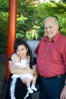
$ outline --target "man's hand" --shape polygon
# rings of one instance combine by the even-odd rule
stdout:
[[[65,85],[61,92],[60,99],[66,99],[66,87]]]

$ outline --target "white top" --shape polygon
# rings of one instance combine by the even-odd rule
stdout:
[[[30,68],[29,65],[28,61],[26,60],[28,59],[21,59],[21,62],[18,62],[14,63],[14,67],[23,68]],[[32,80],[33,79],[33,75],[29,73],[25,72],[27,73],[21,74],[13,74],[12,78],[19,78],[20,76],[21,79],[28,78]]]
[[[21,61],[19,62],[15,62],[14,65],[15,67],[22,68],[30,68],[28,62],[27,64],[27,60],[25,59],[21,59]]]

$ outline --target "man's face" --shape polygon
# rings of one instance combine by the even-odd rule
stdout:
[[[54,18],[50,18],[46,20],[44,24],[44,26],[45,32],[50,39],[51,39],[58,33],[59,25],[56,23]]]

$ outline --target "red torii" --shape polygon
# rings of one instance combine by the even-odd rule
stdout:
[[[7,52],[6,65],[6,83],[8,81],[9,75],[10,71],[9,73],[9,68],[8,59],[10,56],[13,51],[14,53],[14,48],[13,48],[16,38],[16,29],[17,15],[17,0],[9,0],[9,11],[8,24],[8,35],[7,48]]]

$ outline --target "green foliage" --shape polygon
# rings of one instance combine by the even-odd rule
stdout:
[[[27,20],[27,18],[23,16],[19,17],[17,17],[17,21],[19,22],[23,21],[24,23],[24,20]]]
[[[25,32],[24,34],[25,30],[24,32],[25,28],[24,27],[24,30],[22,26],[27,19],[28,18],[23,16],[19,17],[18,15],[17,20],[17,30],[16,37],[25,37]]]
[[[9,0],[0,0],[0,11],[8,12],[9,6]]]
[[[7,37],[8,29],[8,13],[6,12],[2,12],[1,10],[0,15],[0,47],[6,47],[7,46],[7,42],[6,44],[7,41]]]
[[[6,53],[7,42],[7,38],[8,28],[8,10],[9,4],[9,0],[0,0],[0,53],[2,54]]]
[[[23,38],[24,36],[27,40],[29,38],[27,34],[26,35],[27,31],[29,31],[34,28],[33,27],[37,22],[38,21],[37,17],[38,19],[36,9],[33,5],[30,0],[25,1],[27,0],[22,0],[22,2],[18,1],[18,8],[20,9],[17,9],[17,12],[19,16],[17,17],[19,18],[21,16],[27,19],[24,20],[19,22],[18,21],[17,19],[17,31],[18,33],[23,35]],[[30,31],[30,35],[32,35],[31,33]],[[20,32],[21,30],[22,32],[23,33]],[[31,40],[31,36],[30,37]],[[36,19],[37,19],[37,20],[36,21]]]
[[[60,32],[65,35],[66,35],[66,4],[62,3],[62,0],[59,1],[61,2],[57,3],[52,0],[51,1],[50,3],[45,3],[39,4],[36,6],[34,2],[36,0],[17,0],[17,31],[16,35],[17,39],[19,37],[23,37],[30,40],[31,39],[36,39],[40,40],[44,34],[44,25],[43,21],[46,17],[51,16],[57,16],[59,21],[60,28]],[[5,45],[5,47],[7,43],[4,43],[4,44],[2,43],[7,41],[8,25],[8,20],[9,0],[0,0],[0,36],[1,34],[0,38],[0,42],[3,42],[1,43],[0,44],[0,46],[4,46]]]
[[[63,0],[63,3],[66,3],[66,0]]]
[[[39,27],[37,34],[38,32],[38,40],[39,40],[43,37],[44,33],[44,22],[43,20],[40,26],[40,29]]]

